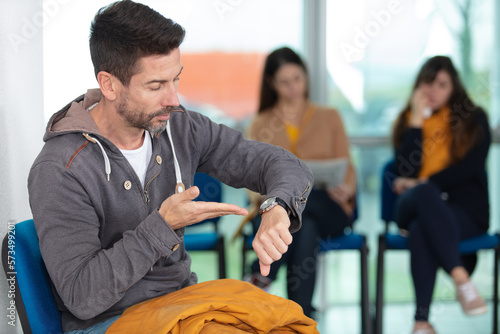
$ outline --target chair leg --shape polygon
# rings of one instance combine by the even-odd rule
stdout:
[[[326,312],[327,308],[326,296],[327,292],[327,288],[326,279],[327,279],[326,272],[326,252],[321,252],[318,254],[317,267],[317,276],[320,280],[320,306],[319,308],[321,312]]]
[[[365,238],[363,247],[360,250],[361,276],[361,317],[362,325],[361,323],[362,333],[367,334],[371,334],[371,319],[369,309],[369,301],[368,264],[368,249]]]
[[[495,249],[494,262],[494,281],[493,302],[493,317],[492,315],[493,321],[493,334],[498,334],[498,304],[499,300],[498,299],[498,278],[499,274],[498,269],[499,271],[500,250],[500,246],[499,246]]]
[[[246,259],[246,237],[247,236],[243,235],[242,253],[241,255],[242,260],[241,273],[241,279],[243,280],[245,275]]]
[[[376,296],[375,325],[375,334],[383,334],[383,318],[384,296],[384,255],[386,247],[385,235],[380,235],[378,243],[377,268]]]
[[[218,255],[219,263],[219,278],[221,279],[226,278],[226,274],[225,255],[225,249],[223,236],[218,239],[217,246]]]
[[[243,236],[242,255],[242,261],[241,274],[242,280],[243,280],[247,271],[247,261],[246,257],[248,252],[252,250],[252,248],[247,245],[247,240],[248,236],[244,235]]]

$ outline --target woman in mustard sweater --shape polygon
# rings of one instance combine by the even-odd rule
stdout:
[[[459,255],[459,240],[485,233],[489,226],[489,208],[488,187],[485,164],[491,140],[490,130],[485,112],[475,105],[468,96],[450,59],[443,56],[436,56],[427,61],[418,74],[410,101],[395,123],[393,138],[397,177],[393,184],[394,192],[400,195],[396,201],[395,219],[401,229],[408,231],[412,274],[416,298],[414,334],[432,334],[436,333],[428,321],[430,307],[437,269],[441,267],[451,276],[455,284],[457,297],[465,313],[469,315],[486,313],[486,306],[469,277],[474,264],[470,268]]]
[[[260,275],[258,262],[252,263],[252,275],[246,279],[254,284],[264,288],[274,280],[281,263],[287,263],[287,285],[288,297],[301,305],[306,315],[310,317],[313,310],[311,303],[316,275],[316,256],[318,251],[319,239],[341,235],[346,227],[352,226],[353,211],[355,206],[356,178],[349,152],[349,145],[339,113],[334,109],[317,106],[310,102],[308,98],[309,92],[306,66],[298,55],[290,48],[281,48],[270,53],[266,59],[262,81],[258,113],[248,130],[249,138],[279,146],[294,153],[299,159],[310,160],[317,160],[337,158],[347,158],[348,166],[345,178],[343,183],[331,189],[313,188],[303,215],[303,223],[301,229],[293,235],[294,239],[287,253],[283,255],[282,259],[271,266],[271,272],[267,278]]]

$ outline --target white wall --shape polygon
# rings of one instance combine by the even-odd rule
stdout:
[[[43,21],[42,0],[3,0],[0,15],[0,156],[0,235],[3,238],[7,231],[7,222],[12,219],[18,221],[29,219],[31,214],[28,202],[27,189],[27,176],[31,165],[42,146],[42,138],[44,129],[43,112],[43,58],[42,31]],[[15,328],[8,325],[7,310],[9,304],[8,289],[4,273],[2,268],[0,276],[0,332],[5,333],[22,333],[19,322]]]

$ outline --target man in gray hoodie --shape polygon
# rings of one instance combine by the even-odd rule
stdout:
[[[125,309],[140,302],[175,291],[198,282],[190,267],[191,261],[183,243],[184,227],[208,218],[231,214],[246,215],[246,210],[235,205],[192,201],[199,195],[199,188],[192,186],[195,172],[205,172],[235,188],[245,187],[269,197],[262,208],[262,223],[253,245],[260,262],[262,275],[268,275],[270,263],[280,258],[292,241],[291,233],[300,227],[302,213],[312,182],[310,170],[297,158],[283,149],[255,141],[246,140],[240,132],[212,122],[201,114],[187,110],[178,102],[177,89],[182,68],[179,47],[184,37],[184,28],[146,6],[126,0],[111,4],[97,12],[91,27],[90,49],[99,89],[90,90],[53,115],[49,122],[44,139],[45,145],[31,168],[28,182],[30,202],[44,260],[54,286],[54,294],[62,312],[63,330],[68,331],[90,328],[105,330]]]

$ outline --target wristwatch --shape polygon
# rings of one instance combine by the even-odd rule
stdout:
[[[259,209],[259,214],[261,215],[266,212],[278,205],[282,206],[286,211],[289,216],[290,214],[290,210],[287,205],[281,198],[277,197],[270,197],[265,200],[261,205]]]

